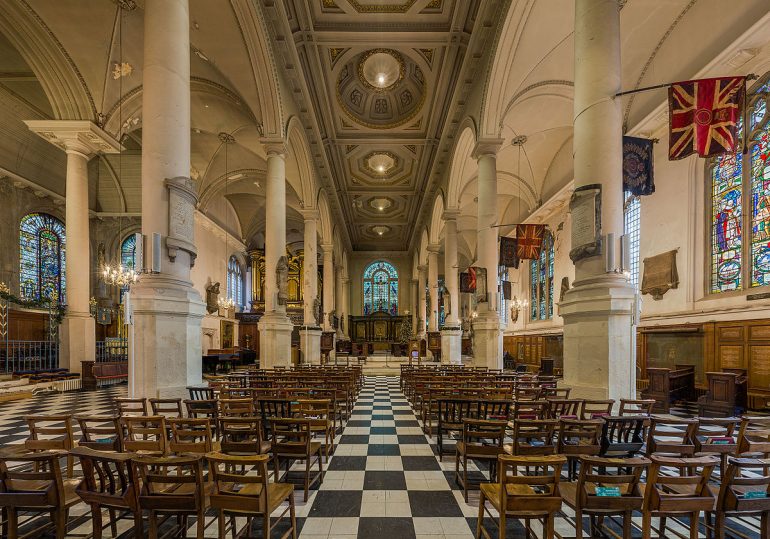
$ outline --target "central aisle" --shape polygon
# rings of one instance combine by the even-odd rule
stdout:
[[[341,537],[376,539],[440,538],[455,539],[473,538],[476,525],[477,496],[465,504],[461,491],[454,481],[454,456],[445,456],[442,464],[435,456],[434,448],[424,434],[407,400],[400,391],[398,377],[368,376],[351,417],[339,439],[339,444],[329,462],[323,484],[312,495],[306,507],[298,510],[302,539]]]

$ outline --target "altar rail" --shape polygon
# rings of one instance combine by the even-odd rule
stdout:
[[[128,355],[127,339],[117,338],[109,338],[104,341],[96,341],[96,362],[108,362],[127,361]]]
[[[59,367],[59,342],[45,341],[22,341],[8,340],[0,345],[0,372],[9,373],[23,371],[52,369]]]

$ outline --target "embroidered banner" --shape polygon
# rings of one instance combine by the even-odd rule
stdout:
[[[475,298],[477,303],[485,303],[488,301],[487,274],[486,268],[480,267],[470,267],[469,272],[472,276],[473,284],[475,291]]]
[[[501,266],[517,268],[519,267],[519,259],[517,255],[517,242],[516,238],[500,237],[499,258],[499,265]]]
[[[653,141],[649,139],[637,138],[638,137],[623,136],[623,189],[635,196],[642,196],[651,195],[655,190],[653,174]]]
[[[470,271],[468,272],[462,272],[459,274],[460,278],[460,293],[474,293],[476,289],[475,272],[472,279],[471,276]]]
[[[502,286],[503,298],[506,300],[511,300],[512,298],[512,283],[509,281],[502,281]]]
[[[737,126],[743,112],[745,97],[745,77],[724,77],[678,82],[669,86],[669,113],[670,125],[669,148],[669,160],[681,159],[695,153],[702,157],[706,157],[735,152],[737,145]]]
[[[518,224],[516,227],[517,255],[519,259],[537,259],[540,255],[545,229],[545,225],[539,224]]]

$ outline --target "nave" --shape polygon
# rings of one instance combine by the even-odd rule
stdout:
[[[305,539],[336,538],[391,538],[456,539],[474,537],[478,520],[479,494],[478,483],[490,481],[489,467],[469,463],[469,502],[464,501],[462,488],[455,479],[455,437],[444,439],[443,459],[438,458],[436,417],[432,423],[433,437],[424,433],[424,423],[402,391],[404,384],[397,376],[370,376],[365,379],[348,420],[336,436],[334,453],[324,465],[323,482],[312,487],[307,501],[303,501],[301,479],[302,461],[293,465],[291,480],[295,482],[294,496],[298,537]],[[125,398],[126,386],[119,385],[97,391],[43,395],[29,400],[0,404],[0,446],[6,451],[14,444],[23,444],[29,434],[23,418],[31,414],[42,416],[72,415],[107,416],[115,412],[115,399]],[[88,506],[80,503],[71,508],[67,537],[91,537],[92,527]],[[760,537],[760,520],[753,517],[730,518],[728,537]],[[575,537],[575,513],[564,504],[555,519],[555,532],[561,537]],[[666,537],[708,537],[702,525],[697,535],[691,535],[688,518],[668,518]],[[20,518],[19,534],[29,533],[48,522],[48,517],[25,515]],[[510,517],[506,526],[506,538],[527,537],[522,521]],[[131,517],[118,521],[117,530],[119,539],[133,538]],[[209,509],[206,515],[206,537],[217,537],[216,513]],[[675,407],[667,417],[672,419],[693,417],[690,409]],[[632,537],[641,537],[641,512],[633,515]],[[605,526],[615,533],[622,534],[622,527],[616,519],[605,519]],[[494,537],[498,537],[494,518],[487,516],[483,526]],[[278,523],[271,536],[279,537],[289,529],[286,521]],[[534,537],[543,537],[543,528],[537,520],[532,520]],[[187,537],[196,537],[196,520],[188,520]],[[583,517],[584,537],[592,537],[589,517]],[[256,522],[250,537],[263,537]],[[49,529],[35,537],[57,537]],[[238,517],[237,528],[243,528],[246,519]],[[82,472],[76,461],[75,476],[80,479]],[[570,481],[565,469],[562,473],[561,482]],[[160,530],[169,532],[173,526],[167,525]],[[718,481],[712,480],[718,492]]]

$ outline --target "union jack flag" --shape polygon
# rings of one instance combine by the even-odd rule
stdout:
[[[669,142],[669,160],[681,159],[695,153],[702,157],[706,157],[735,152],[737,141],[737,126],[742,114],[745,96],[745,77],[724,77],[673,83],[669,88],[670,133]]]
[[[516,229],[517,255],[519,259],[537,259],[540,255],[545,229],[545,225],[539,224],[517,224]]]

